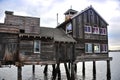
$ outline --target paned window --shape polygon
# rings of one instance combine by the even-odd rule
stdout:
[[[102,53],[104,53],[108,52],[108,45],[107,44],[103,44],[102,43],[101,48]]]
[[[92,33],[92,31],[91,26],[85,26],[84,29],[85,33]]]
[[[107,35],[107,31],[106,28],[100,28],[100,34],[103,35]]]
[[[99,34],[99,27],[93,27],[92,32],[93,30],[93,34]]]
[[[90,43],[85,43],[85,53],[92,53],[92,44]]]
[[[71,33],[72,31],[72,24],[71,23],[67,25],[66,28],[66,33]]]
[[[100,44],[94,44],[94,53],[100,53]]]
[[[34,43],[34,53],[40,53],[40,41],[39,40],[35,40]]]

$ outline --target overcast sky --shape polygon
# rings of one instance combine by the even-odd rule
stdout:
[[[82,10],[86,8],[91,5],[92,5],[97,12],[108,22],[109,26],[108,25],[109,39],[109,49],[120,49],[120,0],[0,0],[0,22],[3,23],[4,21],[4,13],[6,10],[10,11],[14,11],[15,16],[16,15],[29,16],[39,17],[41,19],[40,24],[41,26],[52,27],[56,27],[57,22],[56,21],[56,15],[58,12],[59,19],[59,23],[62,23],[64,20],[64,12],[72,7],[72,9],[74,9],[80,12]]]

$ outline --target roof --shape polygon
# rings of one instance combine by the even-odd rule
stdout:
[[[57,28],[50,28],[44,27],[40,27],[40,35],[44,37],[52,37],[53,38],[55,42],[76,42],[70,35],[66,34],[64,30]]]
[[[65,15],[70,13],[74,14],[78,12],[78,11],[71,9],[69,9],[64,13]]]
[[[103,21],[107,24],[108,24],[100,15],[91,5],[90,7],[86,8],[80,12],[76,13],[78,14],[72,15],[74,16],[70,19],[72,19],[76,17],[86,11],[90,9],[94,10],[97,14],[99,16],[100,16]]]

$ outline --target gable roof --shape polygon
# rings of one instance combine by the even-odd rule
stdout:
[[[57,28],[50,28],[44,27],[40,27],[40,35],[43,37],[49,37],[53,38],[55,42],[74,42],[72,43],[76,42],[71,36],[65,33],[66,32],[61,29]]]
[[[72,15],[74,16],[70,19],[72,19],[76,17],[86,11],[90,9],[94,10],[101,19],[108,25],[108,24],[101,16],[90,4],[90,7],[86,8],[80,12],[76,13],[78,14]]]

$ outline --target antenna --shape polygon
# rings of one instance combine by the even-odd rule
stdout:
[[[58,12],[57,14],[57,27],[58,25]]]
[[[72,9],[72,5],[71,4],[70,9]]]

